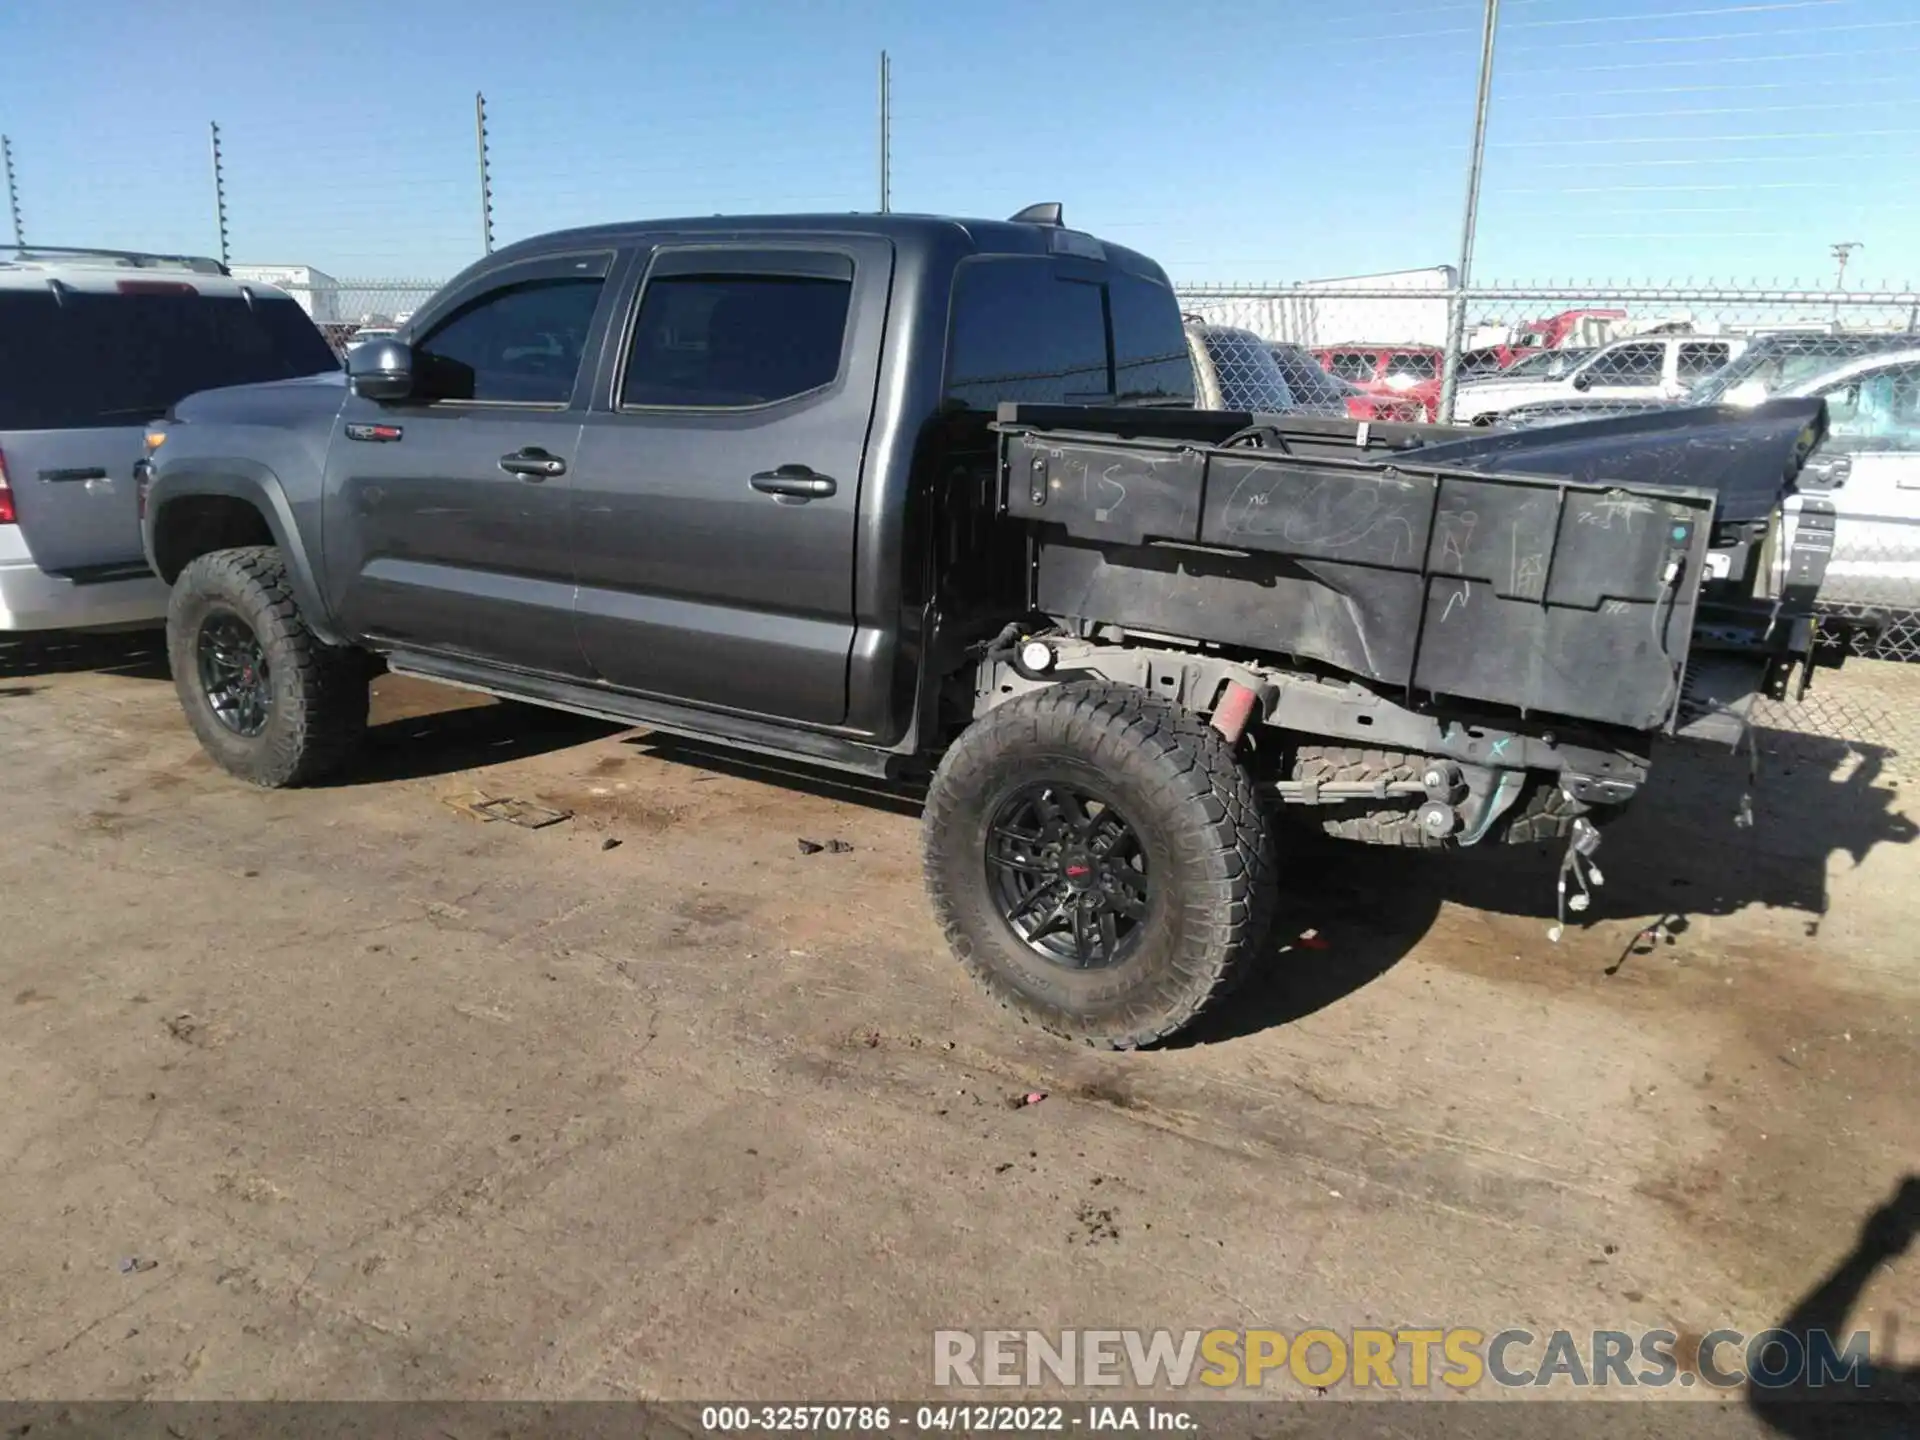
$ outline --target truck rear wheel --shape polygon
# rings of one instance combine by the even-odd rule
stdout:
[[[359,652],[327,646],[308,631],[288,583],[284,559],[274,547],[257,546],[211,552],[190,562],[176,579],[170,599],[167,626],[169,660],[182,707],[203,748],[224,770],[257,785],[275,788],[311,783],[340,767],[365,731],[369,698],[367,665]]]
[[[1271,840],[1251,779],[1224,738],[1200,717],[1146,691],[1097,681],[1053,686],[999,706],[964,732],[937,768],[925,810],[925,872],[933,906],[955,955],[989,993],[1025,1020],[1092,1045],[1125,1050],[1161,1040],[1184,1028],[1246,976],[1264,945],[1276,894]]]
[[[1426,832],[1419,823],[1417,798],[1402,802],[1365,800],[1312,807],[1308,814],[1328,836],[1365,843],[1437,850],[1460,848],[1456,837],[1436,837]],[[1513,807],[1496,820],[1480,843],[1521,845],[1543,843],[1566,838],[1576,817],[1590,812],[1588,806],[1567,796],[1550,775],[1530,775]],[[1297,749],[1290,773],[1295,780],[1338,781],[1419,781],[1430,757],[1403,752],[1355,747],[1310,745]],[[1597,821],[1620,807],[1608,805],[1592,817]]]

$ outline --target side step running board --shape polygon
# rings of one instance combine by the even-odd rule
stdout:
[[[396,652],[385,657],[390,671],[503,698],[549,707],[615,723],[646,727],[695,741],[722,742],[729,747],[881,778],[894,778],[900,757],[876,747],[818,732],[799,730],[742,716],[695,709],[663,701],[609,692],[593,686],[528,677],[524,687],[504,683],[498,671],[436,656]]]

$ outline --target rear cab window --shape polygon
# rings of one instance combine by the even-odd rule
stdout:
[[[0,289],[0,430],[82,429],[134,425],[160,417],[178,400],[203,390],[338,371],[340,362],[314,323],[291,298],[255,293],[251,305],[244,296],[197,294],[188,282],[126,282],[111,292],[68,287],[57,298],[51,288]],[[151,287],[127,293],[133,283]]]
[[[1404,351],[1393,353],[1388,359],[1383,379],[1408,379],[1423,381],[1438,378],[1440,370],[1440,356],[1429,352]]]
[[[1045,404],[1193,404],[1194,386],[1179,307],[1169,287],[1112,266],[1025,256],[982,256],[961,262],[954,281],[946,392],[948,403],[968,411],[990,411],[1002,401]]]
[[[1332,353],[1327,369],[1337,377],[1354,383],[1367,383],[1374,379],[1376,359],[1373,351],[1340,350]]]

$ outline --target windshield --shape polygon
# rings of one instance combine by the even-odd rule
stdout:
[[[1438,378],[1440,371],[1440,354],[1431,352],[1401,351],[1390,355],[1384,374],[1385,379],[1406,379],[1422,381]]]
[[[1349,395],[1361,393],[1357,387],[1330,374],[1303,347],[1287,344],[1272,344],[1269,349],[1288,388],[1299,403],[1308,404],[1343,403]]]
[[[1828,337],[1787,350],[1767,345],[1754,346],[1697,383],[1686,396],[1689,404],[1717,404],[1736,387],[1758,387],[1757,400],[1802,384],[1854,358],[1899,346],[1905,337],[1889,336],[1870,342],[1842,340]]]
[[[1529,355],[1519,360],[1507,370],[1502,378],[1545,379],[1557,379],[1562,377],[1594,352],[1588,348],[1548,350]]]
[[[1199,337],[1218,381],[1223,409],[1256,412],[1286,411],[1295,407],[1295,398],[1274,357],[1260,338],[1248,331],[1227,327],[1209,326],[1202,329]]]

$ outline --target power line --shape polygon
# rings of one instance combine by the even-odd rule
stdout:
[[[1803,153],[1780,155],[1668,158],[1603,161],[1599,160],[1564,163],[1534,164],[1526,167],[1526,173],[1562,171],[1578,171],[1584,173],[1607,168],[1640,170],[1659,168],[1692,168],[1711,167],[1717,171],[1739,166],[1773,166],[1799,164],[1829,158],[1823,155]]]
[[[1664,110],[1639,109],[1621,112],[1573,113],[1561,115],[1560,119],[1591,121],[1623,119],[1644,120],[1684,119],[1699,116],[1732,115],[1882,108],[1895,104],[1911,109],[1911,104],[1893,99],[1827,102],[1813,104],[1790,105],[1676,108]]]
[[[1799,190],[1825,190],[1851,188],[1853,181],[1813,180],[1809,181],[1749,182],[1671,185],[1619,185],[1552,187],[1512,187],[1503,192],[1510,195],[1569,194],[1694,193]]]
[[[1807,82],[1802,78],[1789,81],[1750,81],[1730,84],[1634,87],[1617,87],[1601,89],[1586,89],[1582,93],[1588,96],[1610,96],[1644,94],[1685,94],[1739,92],[1758,90],[1792,89],[1804,92]],[[1914,83],[1911,75],[1866,76],[1850,75],[1846,82],[1849,88],[1882,83],[1896,83],[1909,86]]]
[[[1774,0],[1774,3],[1745,4],[1683,11],[1649,12],[1621,15],[1585,16],[1573,18],[1515,22],[1510,28],[1539,28],[1599,24],[1612,24],[1644,20],[1666,21],[1711,16],[1832,7],[1838,0]]]
[[[1871,136],[1920,134],[1920,128],[1897,128],[1818,132],[1773,132],[1720,136],[1688,136],[1686,143],[1693,145],[1727,143],[1743,143],[1756,140],[1835,139],[1850,139]],[[1536,148],[1546,146],[1569,146],[1650,144],[1667,145],[1675,144],[1675,137],[1669,135],[1644,137],[1562,138],[1547,140],[1519,140],[1496,142],[1501,148]]]
[[[1561,45],[1519,47],[1519,53],[1538,54],[1575,49],[1643,45],[1703,44],[1727,40],[1774,39],[1797,34],[1824,35],[1871,30],[1904,29],[1920,26],[1920,19],[1904,19],[1833,26],[1823,26],[1727,32],[1692,36],[1642,36],[1612,37],[1602,40],[1569,42]]]
[[[1566,67],[1561,73],[1595,73],[1626,70],[1634,71],[1707,65],[1720,66],[1788,61],[1798,64],[1813,61],[1868,59],[1886,55],[1915,53],[1920,50],[1918,46],[1880,47],[1868,50],[1820,52],[1788,52],[1756,56],[1721,56],[1637,61],[1629,63]]]

